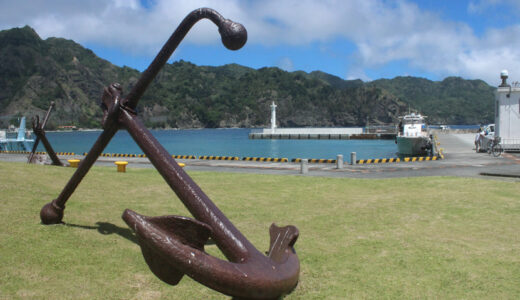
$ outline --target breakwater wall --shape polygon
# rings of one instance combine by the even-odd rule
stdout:
[[[277,128],[273,130],[271,129],[253,129],[249,134],[249,139],[334,139],[339,140],[362,139],[394,139],[396,135],[395,133],[369,133],[359,126],[358,128]]]

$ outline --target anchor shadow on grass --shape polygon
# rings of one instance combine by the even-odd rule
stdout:
[[[66,226],[77,228],[92,230],[96,230],[100,233],[104,235],[116,234],[138,245],[137,237],[135,235],[130,229],[126,228],[122,228],[118,226],[111,223],[105,222],[96,222],[96,226],[81,225],[68,223],[62,223]],[[209,246],[216,245],[215,241],[211,237],[206,241],[205,245]]]
[[[127,228],[122,228],[118,226],[111,223],[105,222],[96,222],[96,226],[81,225],[68,223],[65,223],[66,226],[85,229],[92,230],[97,230],[100,234],[105,235],[116,234],[138,245],[137,238],[131,230]]]

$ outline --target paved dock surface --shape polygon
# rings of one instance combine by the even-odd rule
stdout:
[[[364,178],[383,178],[429,176],[453,176],[491,178],[516,181],[520,181],[520,153],[505,153],[500,157],[496,158],[485,153],[476,153],[474,147],[474,134],[441,134],[437,136],[446,159],[434,161],[410,162],[375,164],[350,165],[346,162],[343,169],[337,169],[335,164],[308,164],[309,172],[304,175],[300,174],[300,163],[284,163],[240,161],[201,160],[197,159],[177,160],[186,164],[185,170],[193,170],[227,172],[236,172],[289,175],[339,177]],[[128,168],[154,168],[147,158],[118,158],[100,157],[95,165],[114,166],[114,161],[124,160],[129,162]],[[0,154],[0,160],[26,162],[28,155]],[[59,158],[65,160],[75,158],[82,159],[84,156],[63,156]]]

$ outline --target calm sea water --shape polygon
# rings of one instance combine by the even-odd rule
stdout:
[[[252,140],[247,137],[251,129],[201,129],[199,130],[151,130],[152,133],[169,153],[177,155],[201,155],[250,157],[311,158],[335,159],[338,154],[342,154],[345,160],[349,160],[351,152],[357,152],[357,159],[382,158],[389,158],[396,157],[397,148],[394,140],[256,140]],[[56,152],[70,152],[81,153],[88,152],[102,131],[76,131],[74,132],[47,132],[46,135]],[[107,153],[142,154],[141,150],[126,131],[121,130],[114,137],[103,152]],[[45,151],[40,142],[39,151]]]

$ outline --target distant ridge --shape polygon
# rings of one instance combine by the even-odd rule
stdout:
[[[278,119],[281,127],[324,126],[337,127],[396,122],[397,117],[412,108],[428,116],[431,123],[463,124],[489,123],[493,120],[493,93],[495,89],[480,80],[466,80],[456,77],[450,77],[438,82],[416,77],[397,77],[393,79],[383,79],[365,83],[360,80],[344,80],[336,76],[319,71],[308,73],[302,71],[288,72],[272,67],[257,70],[236,64],[231,64],[218,67],[198,66],[182,60],[165,66],[142,98],[139,109],[147,126],[159,128],[242,127],[258,127],[267,126],[269,121],[269,104],[274,100],[278,106]],[[93,52],[70,40],[59,38],[49,38],[43,41],[31,27],[26,27],[0,31],[0,118],[0,122],[8,120],[11,116],[43,114],[51,100],[56,101],[56,109],[48,125],[50,129],[63,125],[73,125],[86,128],[100,127],[101,110],[98,106],[103,87],[113,82],[121,83],[126,93],[140,76],[139,71],[128,67],[118,67],[96,56]]]

